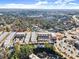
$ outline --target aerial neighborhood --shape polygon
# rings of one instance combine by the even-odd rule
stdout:
[[[13,10],[7,9],[0,9],[0,14],[1,12],[0,17],[0,59],[79,59],[79,14],[78,16],[79,12],[78,10],[33,10],[17,9],[11,9]]]

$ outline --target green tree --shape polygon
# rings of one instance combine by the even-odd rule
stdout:
[[[19,42],[15,44],[14,47],[14,57],[15,59],[19,59],[20,50],[20,46]]]

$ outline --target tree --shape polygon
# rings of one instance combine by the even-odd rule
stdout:
[[[11,30],[7,27],[6,26],[6,31],[9,32]]]
[[[20,58],[23,59],[28,59],[28,56],[32,53],[33,53],[34,46],[32,45],[25,45],[21,46]]]
[[[18,41],[14,46],[14,57],[15,59],[19,59],[20,49],[20,45]]]

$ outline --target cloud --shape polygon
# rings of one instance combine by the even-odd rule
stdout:
[[[79,4],[75,3],[75,0],[56,0],[54,3],[55,6],[60,8],[57,9],[79,9]]]
[[[40,1],[35,4],[37,5],[47,5],[49,3],[46,1]]]
[[[70,3],[74,2],[74,0],[57,0],[53,3],[56,5],[58,5],[63,6],[63,7],[68,5],[68,7]]]
[[[65,3],[63,4],[73,2],[75,0],[57,0],[53,3],[58,4],[62,4]]]
[[[24,9],[47,9],[48,3],[48,1],[46,0],[38,0],[37,3],[33,4],[17,4],[13,3],[7,4],[0,4],[0,8],[16,8],[19,9],[17,8]]]
[[[1,5],[0,3],[0,8],[13,8],[20,9],[18,8],[23,9],[46,9],[46,6],[44,5],[32,4],[7,4]]]
[[[17,4],[13,3],[7,4],[0,4],[0,8],[10,8],[23,9],[79,9],[79,4],[73,2],[76,0],[55,0],[53,3],[52,0],[50,1],[52,2],[48,2],[48,0],[38,0],[36,3],[32,4]]]

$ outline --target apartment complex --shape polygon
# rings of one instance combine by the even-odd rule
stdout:
[[[56,39],[55,36],[56,38],[56,34],[55,33],[45,32],[3,32],[2,34],[1,32],[0,39],[0,43],[4,38],[4,41],[2,45],[5,47],[10,47],[12,45],[17,43],[22,44],[39,44],[50,43],[54,43]]]

